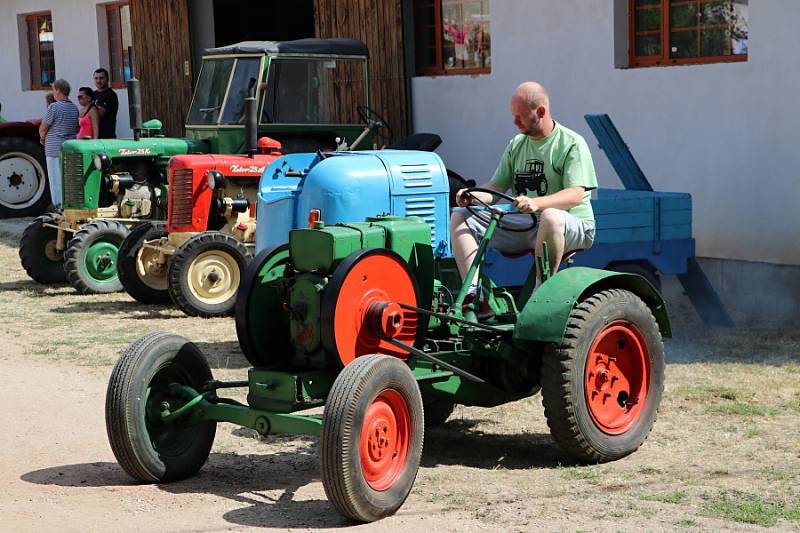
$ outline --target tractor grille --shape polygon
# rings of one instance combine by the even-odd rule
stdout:
[[[63,152],[63,159],[62,180],[63,188],[63,202],[65,206],[74,207],[84,207],[84,186],[82,162],[82,154],[75,152]]]
[[[193,169],[178,169],[173,172],[169,193],[170,197],[169,204],[169,226],[182,226],[191,225],[192,219],[193,195]]]
[[[435,197],[410,197],[406,199],[405,212],[405,216],[416,216],[422,218],[429,224],[431,232],[432,244],[436,245],[436,231],[435,224],[436,220],[435,211]]]

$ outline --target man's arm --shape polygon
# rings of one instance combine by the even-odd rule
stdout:
[[[39,128],[40,144],[44,145],[47,132],[49,129],[49,125],[42,121],[39,126]]]
[[[552,194],[540,197],[534,197],[520,196],[516,197],[513,205],[520,213],[532,213],[550,208],[554,208],[566,211],[580,204],[583,200],[586,188],[579,186],[567,188]]]
[[[499,198],[488,193],[478,192],[473,192],[469,194],[487,204],[494,204]],[[462,198],[462,193],[467,189],[460,189],[456,195],[456,202],[459,207],[464,207],[467,205],[477,203],[473,200],[468,202],[465,198]],[[478,187],[493,190],[497,192],[504,193],[505,191],[501,187],[490,181],[478,186]]]

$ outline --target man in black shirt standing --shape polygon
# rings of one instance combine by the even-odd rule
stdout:
[[[98,109],[100,117],[99,132],[98,138],[116,138],[116,119],[118,107],[118,98],[116,94],[109,84],[109,74],[107,70],[103,68],[98,68],[94,73],[94,80],[97,90],[95,93],[95,104]]]

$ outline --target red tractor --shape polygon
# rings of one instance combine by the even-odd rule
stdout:
[[[148,222],[135,227],[120,246],[118,270],[123,287],[135,299],[144,303],[166,303],[171,300],[188,315],[206,317],[226,316],[232,313],[241,274],[251,256],[250,251],[255,239],[255,210],[259,181],[265,168],[281,155],[281,143],[263,136],[257,143],[257,152],[251,149],[248,155],[197,154],[174,156],[169,163],[169,197],[167,222]]]

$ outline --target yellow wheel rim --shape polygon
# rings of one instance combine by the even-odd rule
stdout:
[[[240,272],[238,264],[235,258],[229,254],[218,250],[212,250],[200,254],[193,262],[188,270],[188,287],[194,297],[211,305],[222,303],[235,295],[240,282]]]
[[[160,253],[152,248],[141,247],[136,256],[136,269],[139,279],[147,286],[156,290],[167,290],[168,286],[168,280],[166,263],[159,264],[158,260]]]

